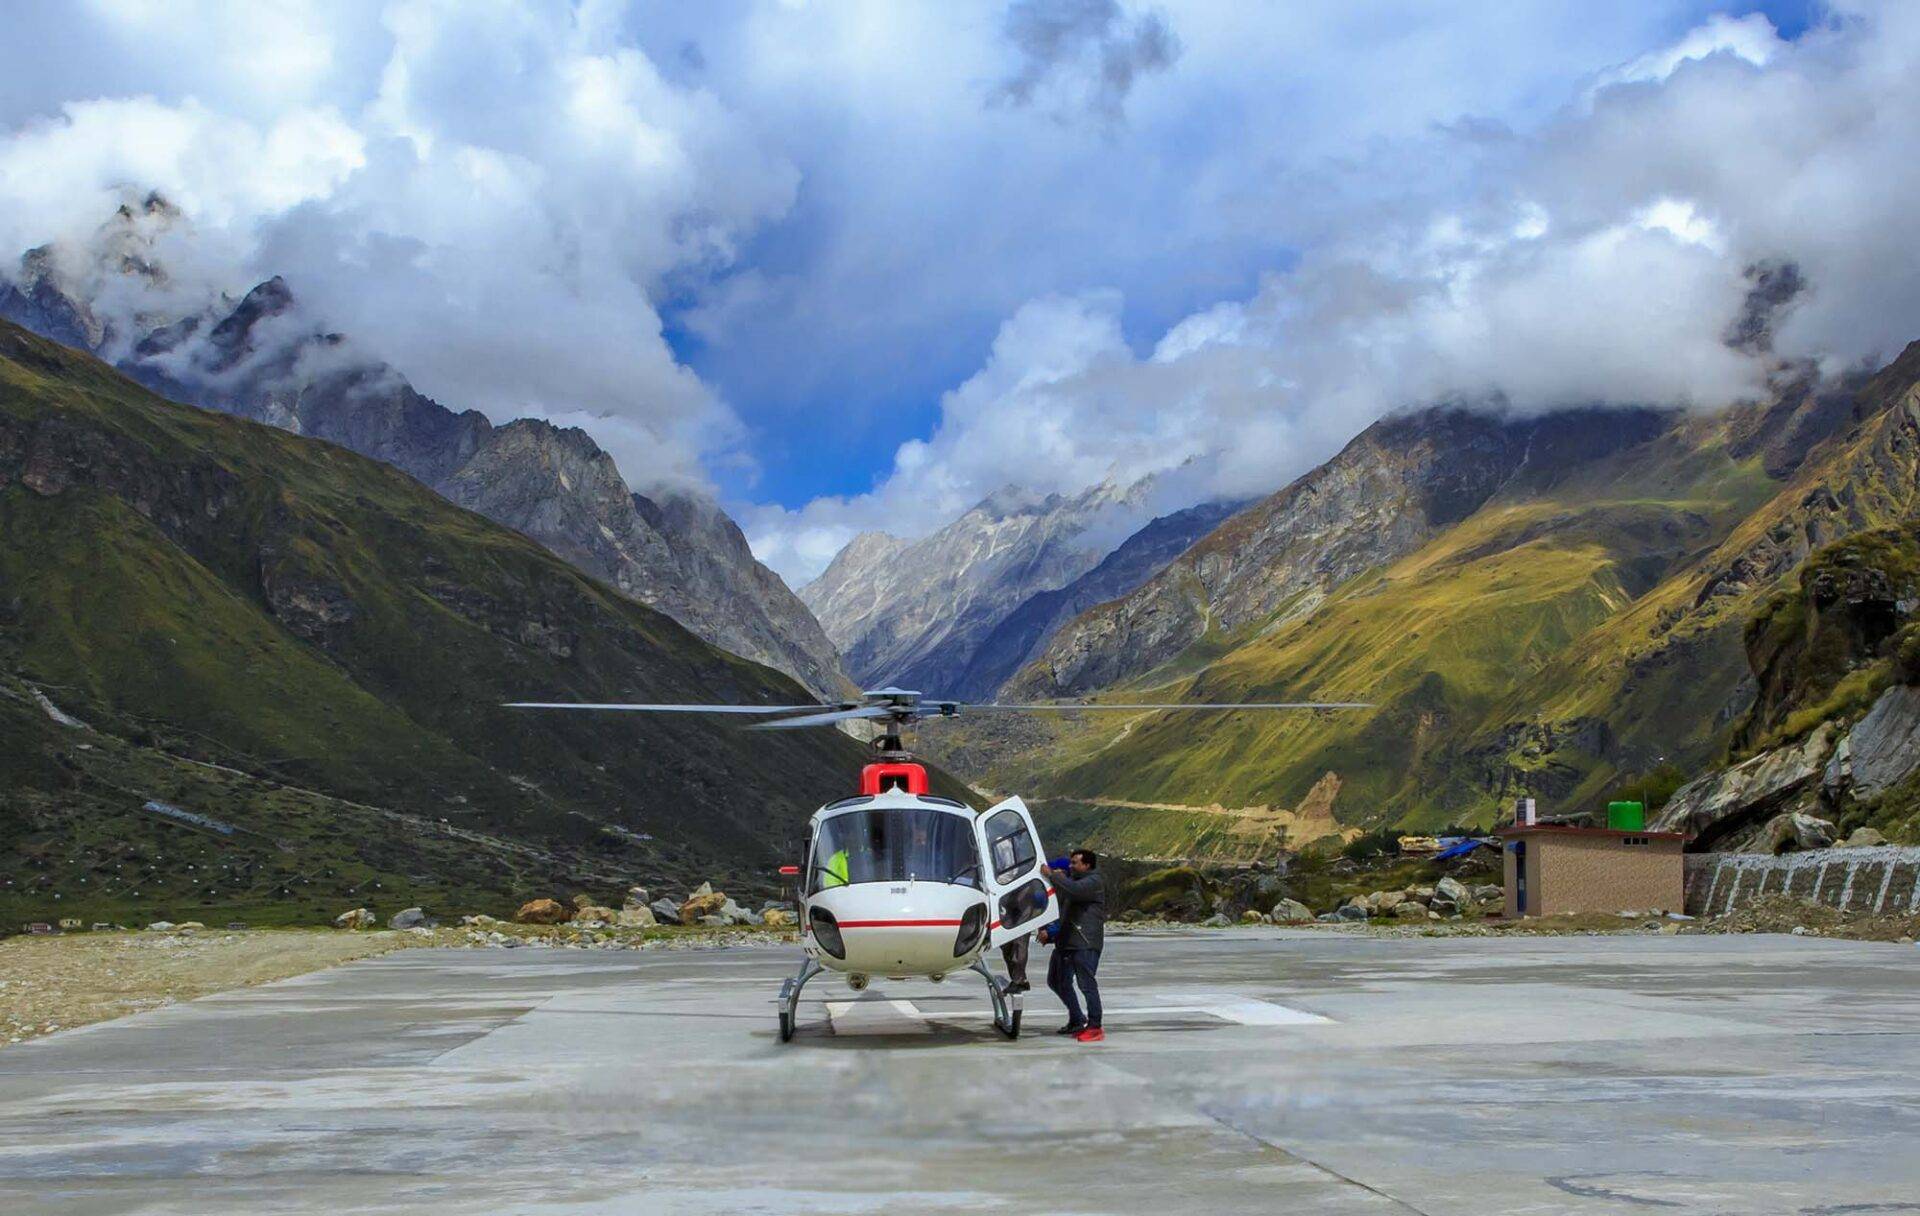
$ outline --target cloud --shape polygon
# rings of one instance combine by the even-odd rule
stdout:
[[[456,5],[429,0],[399,0],[373,26],[310,5],[157,5],[124,0],[96,5],[87,13],[108,48],[141,38],[182,53],[166,70],[128,64],[107,86],[151,85],[153,93],[61,101],[0,137],[0,260],[47,241],[85,245],[123,198],[156,190],[185,213],[179,232],[155,248],[167,278],[131,285],[148,297],[108,301],[146,315],[193,312],[275,273],[286,277],[309,325],[347,332],[358,348],[398,366],[421,390],[457,408],[477,407],[498,420],[525,415],[588,422],[637,484],[706,482],[705,462],[725,463],[745,433],[735,413],[673,355],[657,304],[675,275],[707,274],[736,262],[743,238],[792,206],[799,174],[710,92],[668,81],[603,6]]]
[[[1626,83],[1663,81],[1684,64],[1718,54],[1730,55],[1756,66],[1766,66],[1786,45],[1765,15],[1754,13],[1737,18],[1718,13],[1674,43],[1597,74],[1595,89]]]
[[[1005,321],[982,369],[945,397],[934,433],[899,448],[893,469],[871,493],[753,517],[749,533],[777,567],[803,575],[852,530],[885,522],[911,533],[1007,482],[1070,493],[1096,481],[1175,471],[1190,500],[1269,492],[1313,466],[1382,414],[1444,400],[1526,412],[1594,402],[1718,409],[1761,392],[1775,358],[1813,359],[1832,371],[1886,358],[1920,333],[1920,163],[1901,150],[1920,145],[1920,15],[1912,6],[1855,5],[1788,42],[1761,18],[1714,19],[1660,49],[1598,73],[1543,122],[1487,140],[1482,124],[1438,126],[1352,162],[1367,184],[1344,193],[1338,168],[1327,169],[1333,197],[1362,203],[1324,216],[1294,265],[1272,270],[1251,295],[1208,306],[1170,324],[1139,354],[1121,338],[1124,300],[1113,292],[1038,298]]]
[[[1438,399],[1499,400],[1512,410],[1627,399],[1714,408],[1753,390],[1769,358],[1814,358],[1835,369],[1890,353],[1920,329],[1920,11],[1909,4],[1839,3],[1790,40],[1759,15],[1703,17],[1700,0],[1503,6],[1138,4],[1107,0],[1000,5],[507,3],[225,4],[210,0],[17,4],[0,57],[0,260],[50,239],[87,243],[116,205],[157,188],[185,213],[140,237],[167,274],[107,292],[119,313],[191,313],[275,273],[287,277],[310,324],[342,331],[450,405],[578,422],[608,445],[636,483],[715,481],[734,497],[756,546],[798,582],[862,527],[922,533],[1011,480],[1045,492],[1150,475],[1162,494],[1239,497],[1285,484],[1386,411]]]
[[[1051,95],[1053,113],[1064,120],[1080,112],[1090,113],[1105,123],[1121,121],[1125,103],[1139,76],[1168,69],[1180,55],[1181,45],[1162,12],[1148,12],[1129,21],[1116,0],[1014,0],[1003,17],[1003,35],[1018,52],[1021,62],[999,84],[989,99],[994,103],[1020,107],[1036,105]]]

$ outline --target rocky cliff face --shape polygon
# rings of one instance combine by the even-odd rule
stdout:
[[[1106,525],[1140,511],[1147,487],[1102,484],[1074,496],[1036,496],[1010,488],[997,492],[936,533],[912,544],[881,534],[863,534],[848,545],[821,576],[799,592],[841,650],[848,671],[866,686],[893,683],[944,694],[963,680],[981,644],[1034,594],[1063,587],[1096,566],[1111,543],[1095,539]]]
[[[1008,679],[1041,653],[1060,627],[1089,608],[1130,594],[1238,509],[1239,504],[1209,503],[1153,519],[1085,574],[1062,588],[1037,593],[1020,605],[981,641],[951,689],[953,696],[971,700],[991,700]]]
[[[1333,587],[1410,552],[1477,510],[1501,487],[1523,480],[1547,481],[1570,465],[1646,439],[1662,422],[1653,411],[1623,411],[1601,419],[1578,413],[1515,421],[1450,408],[1385,419],[1366,430],[1332,460],[1222,524],[1130,595],[1090,610],[1060,629],[1034,663],[1013,680],[1007,691],[1024,699],[1077,695],[1117,683],[1167,663],[1212,632],[1230,634],[1257,623],[1271,629],[1317,610]]]
[[[819,696],[840,696],[847,686],[833,646],[807,608],[777,576],[754,559],[738,529],[714,503],[683,493],[648,499],[631,492],[609,456],[584,432],[523,418],[497,427],[476,410],[455,412],[415,391],[398,370],[360,354],[340,335],[319,332],[302,316],[290,286],[275,277],[233,304],[182,317],[155,318],[138,334],[120,333],[98,318],[77,285],[63,280],[51,250],[30,252],[11,282],[0,281],[0,316],[53,339],[108,357],[127,374],[163,395],[325,439],[401,469],[459,504],[521,531],[583,569],[673,617],[716,645],[791,674]],[[162,273],[128,252],[130,237],[104,243],[118,252],[114,272]],[[127,225],[149,217],[126,213]]]

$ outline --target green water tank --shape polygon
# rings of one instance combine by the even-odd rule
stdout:
[[[1641,831],[1645,830],[1645,805],[1639,801],[1614,801],[1607,804],[1607,825],[1610,830]]]

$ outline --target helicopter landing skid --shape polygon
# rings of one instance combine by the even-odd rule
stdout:
[[[788,1042],[793,1037],[798,1003],[801,991],[809,980],[825,969],[811,957],[806,957],[797,973],[783,981],[780,997],[779,1026],[781,1042]]]
[[[1023,995],[1006,991],[1009,985],[996,978],[983,960],[976,959],[969,969],[981,975],[987,983],[992,1002],[995,1028],[1008,1039],[1018,1039],[1023,1009]]]

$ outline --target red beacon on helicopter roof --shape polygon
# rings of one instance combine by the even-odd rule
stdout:
[[[861,771],[860,794],[871,796],[889,790],[898,790],[917,796],[929,793],[928,775],[924,765],[908,762],[878,762],[865,765]]]

